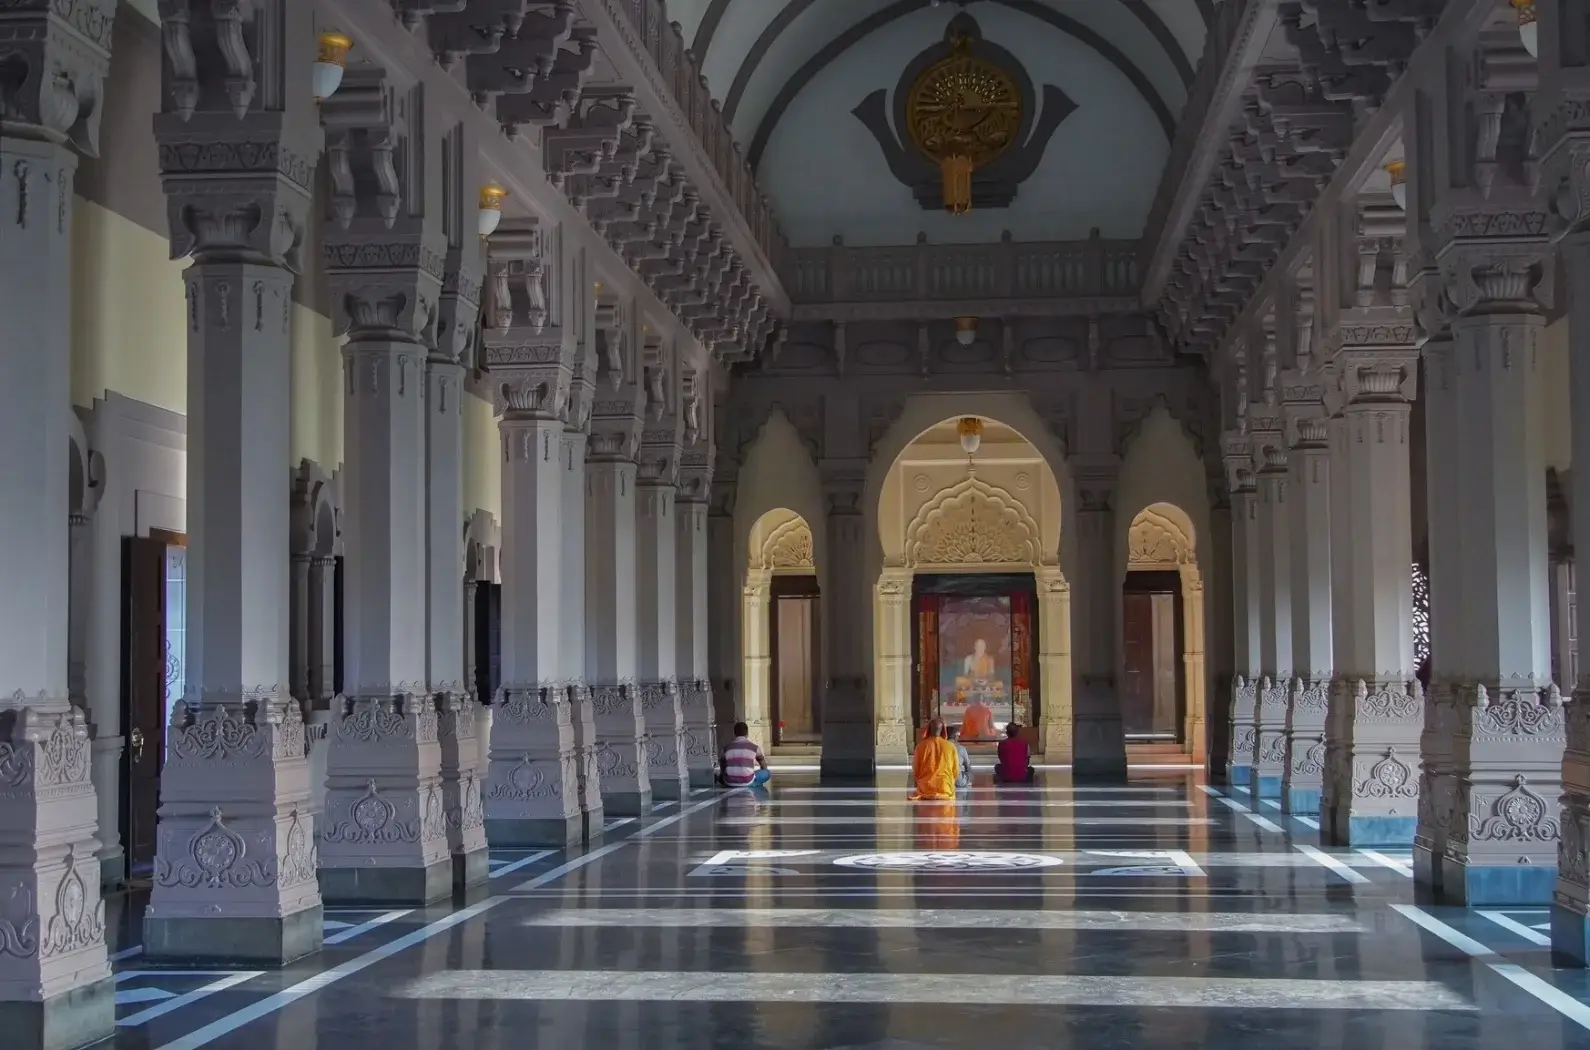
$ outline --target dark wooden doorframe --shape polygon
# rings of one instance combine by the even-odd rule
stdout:
[[[926,595],[961,597],[995,597],[1022,593],[1028,596],[1031,646],[1027,674],[1031,720],[1035,726],[1041,724],[1043,707],[1042,673],[1038,640],[1041,636],[1042,605],[1037,599],[1036,576],[1031,573],[918,573],[913,576],[910,621],[911,647],[910,661],[913,722],[913,733],[922,732],[932,699],[923,695],[921,684],[922,659],[920,629],[921,598]]]
[[[781,689],[779,631],[779,599],[807,599],[813,601],[812,639],[810,676],[813,694],[811,698],[812,732],[820,741],[822,731],[821,710],[821,596],[818,578],[815,574],[791,574],[772,576],[768,602],[770,662],[769,668],[771,733],[775,745],[782,743]]]
[[[166,559],[168,546],[186,546],[185,535],[153,531],[150,537],[125,537],[123,542],[122,613],[121,722],[125,742],[121,765],[120,828],[130,876],[147,876],[152,870],[155,858],[161,772],[163,767],[166,721],[165,690],[168,658],[166,640]]]
[[[1173,740],[1185,744],[1184,736],[1186,720],[1185,615],[1182,582],[1179,572],[1171,570],[1128,570],[1123,581],[1122,623],[1123,639],[1123,665],[1122,702],[1127,688],[1126,678],[1132,672],[1126,666],[1126,617],[1128,596],[1139,594],[1171,594],[1173,603],[1173,651],[1171,656],[1175,675],[1175,726],[1171,733],[1135,733],[1127,735],[1140,741]],[[1126,713],[1123,706],[1123,730]],[[1147,674],[1152,675],[1151,662]],[[1155,641],[1150,634],[1150,646]]]

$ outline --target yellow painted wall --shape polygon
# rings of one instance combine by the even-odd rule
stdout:
[[[465,397],[463,405],[463,480],[464,484],[463,505],[466,518],[479,508],[490,512],[498,522],[502,521],[500,444],[497,424],[490,402],[471,395]]]
[[[1544,388],[1544,403],[1546,465],[1561,472],[1570,468],[1572,454],[1569,321],[1566,316],[1544,329],[1541,345],[1540,374]]]
[[[186,263],[170,261],[168,239],[80,197],[74,199],[73,230],[72,361],[72,400],[75,405],[89,407],[109,390],[164,409],[185,414],[187,334],[184,321],[185,293],[181,274]]]
[[[294,303],[291,330],[291,386],[292,410],[289,465],[296,465],[306,457],[330,472],[341,466],[343,455],[343,393],[341,387],[341,352],[329,318]]]

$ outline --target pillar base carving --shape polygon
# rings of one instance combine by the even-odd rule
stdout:
[[[1353,847],[1388,847],[1411,846],[1416,829],[1419,791],[1419,739],[1423,724],[1424,694],[1416,679],[1404,673],[1366,678],[1339,676],[1333,680],[1326,729],[1326,768],[1322,799],[1322,832],[1331,844]]]
[[[691,789],[711,787],[716,783],[719,770],[719,761],[717,743],[718,735],[711,684],[706,679],[684,680],[679,683],[681,709],[684,728],[685,761]]]
[[[21,1047],[75,1047],[114,1034],[114,996],[106,957],[104,908],[96,850],[97,804],[91,777],[91,744],[83,713],[63,696],[0,712],[0,1022]]]
[[[440,765],[448,847],[452,858],[454,886],[459,888],[480,884],[489,878],[488,850],[484,827],[483,792],[481,781],[484,770],[480,768],[480,740],[483,705],[470,693],[444,692],[435,697],[439,718]]]
[[[1559,851],[1551,917],[1551,939],[1553,952],[1582,966],[1590,965],[1590,684],[1581,683],[1565,712],[1565,731],[1566,743],[1562,766],[1563,786]]]
[[[671,679],[639,683],[642,716],[645,722],[647,767],[654,799],[659,800],[680,800],[688,796],[690,779],[685,757],[684,726],[678,683]]]
[[[1455,795],[1456,785],[1452,770],[1452,743],[1458,732],[1459,685],[1450,681],[1432,680],[1430,689],[1426,692],[1424,722],[1421,738],[1421,772],[1419,809],[1412,854],[1415,882],[1439,891],[1443,870],[1442,861],[1447,839],[1447,827],[1453,818],[1456,805]]]
[[[1282,671],[1274,677],[1262,676],[1256,688],[1255,755],[1248,787],[1253,799],[1280,799],[1288,764],[1286,728],[1291,696],[1291,675]]]
[[[874,729],[876,754],[876,761],[880,763],[909,762],[913,753],[913,746],[911,726],[902,719],[879,720]]]
[[[584,841],[590,843],[600,838],[605,821],[601,776],[597,761],[598,746],[595,731],[591,691],[583,682],[571,682],[567,688],[575,736],[578,802],[582,817]]]
[[[1523,687],[1470,685],[1458,692],[1457,729],[1452,751],[1453,808],[1446,824],[1441,869],[1441,897],[1445,902],[1464,906],[1535,905],[1549,903],[1555,882],[1561,826],[1558,801],[1562,793],[1565,728],[1562,698],[1554,684],[1542,689],[1532,683]]]
[[[1291,683],[1284,738],[1285,756],[1280,797],[1283,811],[1295,815],[1314,815],[1320,812],[1326,752],[1325,731],[1330,685],[1329,674],[1316,672],[1306,677],[1295,677]]]
[[[1232,679],[1230,705],[1232,730],[1227,772],[1227,784],[1248,790],[1256,759],[1257,705],[1258,683],[1239,674]]]
[[[319,950],[322,940],[322,905],[317,874],[317,836],[310,801],[305,729],[299,705],[272,688],[239,692],[174,706],[168,732],[168,751],[162,777],[155,869],[150,902],[144,917],[144,958],[153,961],[280,966]]]
[[[653,796],[649,772],[646,728],[641,709],[639,690],[634,682],[595,684],[591,686],[592,705],[597,748],[597,759],[604,811],[610,816],[644,816],[650,812]]]
[[[330,732],[325,807],[320,830],[320,881],[323,900],[336,903],[423,904],[451,894],[453,864],[449,848],[442,785],[438,711],[432,697],[402,692],[339,700]]]
[[[509,686],[500,690],[493,715],[489,765],[484,808],[486,838],[491,846],[501,848],[551,847],[561,848],[580,842],[583,830],[578,801],[578,778],[572,713],[565,689],[559,685]]]

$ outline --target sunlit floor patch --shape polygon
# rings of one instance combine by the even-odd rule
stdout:
[[[897,1003],[959,1005],[1071,1006],[1185,1008],[1422,1011],[1471,1011],[1474,1003],[1438,982],[1235,978],[980,974],[971,982],[963,974],[702,972],[630,971],[455,970],[432,974],[411,981],[390,993],[397,998],[459,1000],[822,1003]]]
[[[529,926],[567,928],[769,928],[839,928],[932,930],[949,929],[1012,929],[1157,932],[1359,934],[1371,932],[1369,927],[1351,916],[1326,914],[1265,915],[1236,912],[1102,911],[1072,910],[768,908],[610,908],[562,909],[537,915],[526,921]]]

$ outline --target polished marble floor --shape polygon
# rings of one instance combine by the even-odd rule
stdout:
[[[900,773],[882,773],[878,787],[820,786],[812,775],[781,773],[767,792],[702,792],[637,820],[610,821],[604,844],[590,851],[494,853],[490,887],[466,900],[419,909],[330,909],[323,953],[279,972],[144,969],[134,940],[117,943],[118,1049],[310,1050],[479,1048],[487,1050],[885,1050],[1209,1047],[1469,1050],[1492,1046],[1590,1050],[1590,977],[1551,966],[1543,910],[1467,912],[1417,903],[1407,853],[1322,848],[1315,825],[1182,774],[1155,771],[1123,785],[1075,785],[1057,771],[1029,790],[979,784],[957,803],[910,803]],[[136,929],[136,901],[120,928]]]

